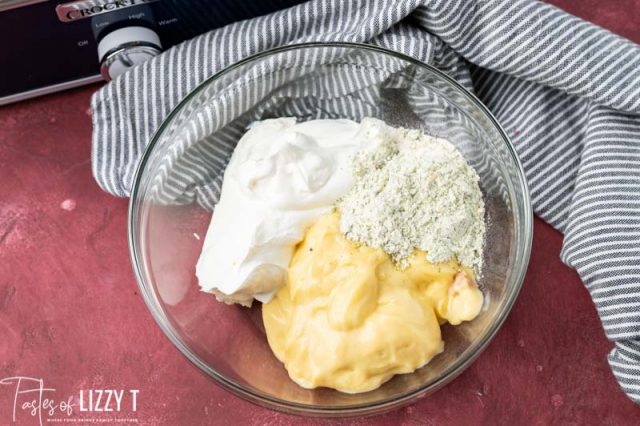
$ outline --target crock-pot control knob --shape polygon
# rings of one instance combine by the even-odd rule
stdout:
[[[113,79],[125,72],[128,68],[141,63],[159,54],[162,49],[158,34],[154,31],[148,28],[140,26],[132,26],[118,29],[111,32],[102,38],[98,44],[98,53],[101,66],[101,75],[108,81]]]

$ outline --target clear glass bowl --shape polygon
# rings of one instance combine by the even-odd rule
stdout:
[[[474,96],[437,69],[398,53],[370,45],[313,43],[279,48],[250,57],[211,77],[187,96],[167,117],[146,149],[135,175],[129,214],[129,242],[133,265],[144,300],[161,329],[188,359],[226,389],[260,405],[297,414],[324,415],[373,414],[403,405],[438,389],[462,372],[482,351],[502,325],[520,289],[528,263],[532,234],[532,212],[523,170],[510,141],[491,114]],[[305,390],[294,383],[269,348],[262,323],[260,303],[250,309],[218,303],[213,296],[199,291],[195,268],[229,154],[250,121],[281,116],[297,116],[301,121],[316,118],[346,118],[358,120],[373,115],[394,126],[420,128],[432,135],[444,137],[456,145],[479,174],[486,205],[487,231],[483,275],[478,279],[486,300],[482,313],[473,321],[456,327],[444,326],[445,351],[415,373],[397,376],[375,391],[359,394],[346,394],[328,389]],[[213,150],[220,153],[213,158],[209,153]]]

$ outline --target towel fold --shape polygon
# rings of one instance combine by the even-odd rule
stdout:
[[[616,343],[608,361],[620,385],[630,398],[640,404],[640,46],[544,3],[531,0],[315,0],[273,14],[229,25],[181,44],[135,68],[100,89],[92,98],[93,135],[92,164],[94,177],[105,192],[128,197],[137,163],[152,134],[173,107],[201,82],[223,68],[247,56],[273,47],[307,41],[335,41],[364,42],[386,47],[438,67],[477,95],[497,118],[512,139],[527,175],[534,209],[539,216],[565,234],[561,260],[577,270],[593,298],[608,338]],[[197,201],[210,207],[216,201],[216,192],[196,189],[182,194],[181,202]]]

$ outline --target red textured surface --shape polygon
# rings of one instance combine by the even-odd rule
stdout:
[[[126,231],[127,200],[118,199],[101,192],[90,175],[90,120],[87,110],[92,87],[0,108],[0,379],[18,375],[44,379],[46,386],[56,388],[53,398],[64,399],[82,389],[139,389],[137,413],[131,413],[128,399],[120,417],[136,418],[141,424],[160,425],[299,423],[318,424],[326,421],[284,415],[252,405],[224,391],[188,363],[161,333],[144,306],[129,264]],[[612,346],[605,337],[588,294],[575,273],[558,260],[562,236],[536,218],[533,254],[523,289],[508,320],[484,354],[451,385],[409,407],[364,420],[351,418],[348,423],[463,424],[639,424],[640,408],[629,401],[619,389],[607,365],[606,355]],[[601,1],[555,0],[554,4],[640,42],[640,0]],[[13,399],[13,386],[0,386],[0,424],[10,424]],[[38,419],[18,410],[18,424],[36,424]],[[116,418],[112,413],[92,414],[97,419]]]

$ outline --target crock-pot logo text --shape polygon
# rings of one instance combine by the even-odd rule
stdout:
[[[93,421],[98,413],[136,413],[138,403],[138,389],[81,389],[74,395],[70,395],[65,398],[57,398],[56,389],[46,386],[43,379],[21,376],[4,378],[0,380],[0,414],[5,415],[4,408],[9,408],[9,417],[14,424],[29,417],[38,419],[40,425],[47,423],[78,416],[75,420],[84,421]],[[118,422],[137,423],[137,419],[129,417],[118,417]],[[4,401],[9,401],[8,407]]]
[[[56,7],[56,12],[59,19],[63,22],[68,22],[86,18],[116,10],[147,3],[153,2],[158,0],[105,0],[101,1],[97,0],[84,0],[74,2],[61,4]]]

